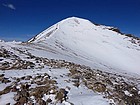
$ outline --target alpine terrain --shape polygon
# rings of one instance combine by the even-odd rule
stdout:
[[[70,17],[59,22],[30,39],[26,42],[10,42],[0,41],[0,105],[140,105],[140,38],[134,36],[130,34],[126,34],[122,33],[119,29],[112,27],[93,23],[88,20],[75,17]]]

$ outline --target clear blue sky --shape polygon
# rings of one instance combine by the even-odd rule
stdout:
[[[19,40],[26,41],[40,32],[45,29],[59,21],[68,17],[74,16],[84,18],[96,23],[112,26],[118,27],[122,32],[129,33],[133,34],[139,37],[140,37],[140,0],[0,0],[0,39],[9,40]]]

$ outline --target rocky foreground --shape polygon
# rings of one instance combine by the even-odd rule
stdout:
[[[0,52],[0,61],[1,59],[0,66],[1,71],[0,78],[0,85],[5,87],[0,92],[0,99],[4,94],[14,93],[13,98],[15,105],[54,105],[63,103],[65,105],[74,105],[73,102],[69,102],[69,96],[72,87],[67,86],[67,84],[64,89],[60,87],[58,82],[59,78],[58,77],[54,75],[55,76],[50,75],[51,71],[56,70],[61,71],[61,69],[66,69],[68,72],[64,74],[59,75],[59,77],[64,79],[64,84],[71,83],[72,83],[75,88],[79,88],[80,86],[84,86],[90,90],[96,93],[103,95],[103,97],[109,100],[110,105],[140,105],[140,92],[139,87],[140,79],[127,76],[122,76],[122,75],[105,72],[104,72],[100,70],[96,70],[86,66],[77,64],[63,60],[58,60],[50,59],[39,57],[37,57],[27,52],[17,49],[17,50],[20,54],[24,54],[25,57],[24,60],[17,56],[13,53],[1,47]],[[6,71],[9,70],[16,70],[17,68],[17,71],[24,69],[30,70],[35,73],[33,74],[26,74],[23,76],[15,76],[9,77],[6,75]],[[46,68],[46,72],[42,73],[36,73],[36,69],[37,70],[41,70]],[[11,103],[7,103],[6,105],[11,105]]]

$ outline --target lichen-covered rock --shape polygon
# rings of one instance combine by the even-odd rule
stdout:
[[[22,95],[16,94],[13,99],[16,101],[20,101],[18,100],[22,97],[20,96]]]
[[[11,90],[11,86],[7,86],[4,90],[0,91],[0,95],[6,94],[10,92]]]
[[[46,103],[43,99],[39,98],[38,97],[36,104],[39,105],[46,105]]]
[[[19,105],[25,105],[23,104],[27,103],[27,98],[25,97],[21,97],[18,102],[21,104]]]
[[[58,101],[56,102],[61,102],[62,103],[64,99],[64,95],[63,92],[59,91],[60,92],[57,92],[55,99]]]
[[[106,90],[106,85],[100,82],[98,82],[94,83],[93,91],[94,90],[98,92],[105,92]]]

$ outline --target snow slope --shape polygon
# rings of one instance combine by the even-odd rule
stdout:
[[[91,22],[87,20],[75,17],[71,17],[61,21],[46,30],[45,30],[27,42],[32,43],[32,45],[29,45],[37,49],[40,49],[47,50],[43,52],[42,56],[46,56],[51,55],[52,58],[69,60],[74,62],[87,65],[98,69],[111,71],[116,72],[140,74],[140,69],[139,71],[140,65],[140,47],[137,43],[133,43],[131,42],[133,39],[120,33],[113,31],[112,32],[113,27],[111,27],[100,25],[96,25]],[[48,51],[54,53],[48,53]],[[38,53],[42,53],[39,50]],[[31,52],[34,53],[35,55],[35,52]]]

